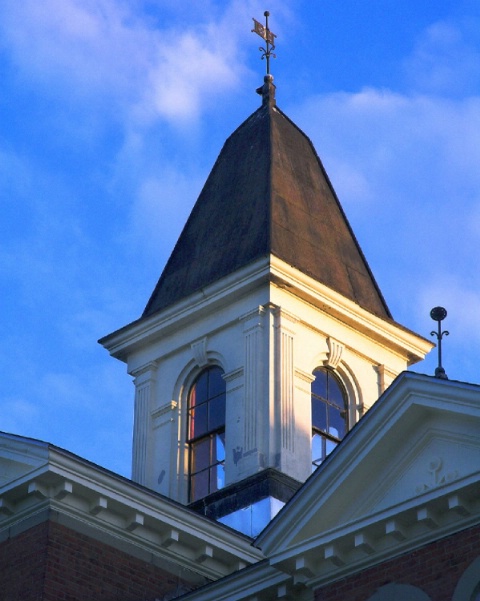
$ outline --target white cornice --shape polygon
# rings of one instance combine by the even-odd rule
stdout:
[[[305,274],[272,255],[271,260],[271,272],[273,281],[290,293],[300,297],[358,331],[390,348],[396,349],[399,354],[408,358],[409,364],[415,363],[423,359],[428,352],[433,348],[434,344],[422,337],[390,320],[383,319],[369,312],[337,292]]]
[[[394,557],[469,527],[480,523],[480,472],[476,464],[480,442],[475,424],[480,422],[480,386],[440,380],[407,372],[400,376],[323,465],[304,485],[290,503],[286,505],[254,543],[263,550],[271,565],[291,575],[293,581],[314,588]],[[468,466],[461,464],[459,470],[438,471],[442,462],[434,461],[438,476],[421,488],[413,481],[407,490],[385,497],[394,487],[399,476],[410,468],[412,457],[429,458],[429,454],[421,455],[430,441],[442,440],[446,454],[464,446],[469,455],[477,449]],[[380,469],[384,464],[388,456],[388,469],[392,472],[391,481],[387,483]],[[420,482],[425,475],[416,463],[413,471]],[[348,489],[351,501],[344,498]]]
[[[50,508],[69,519],[69,523],[81,531],[83,527],[89,535],[109,535],[112,541],[120,541],[122,545],[129,544],[147,551],[210,579],[217,579],[264,558],[259,550],[252,547],[249,539],[151,491],[54,447],[50,447],[49,463],[0,489],[0,534],[15,524],[21,529],[21,523],[45,508]]]
[[[480,386],[442,380],[405,371],[393,383],[323,464],[305,483],[295,496],[295,503],[287,504],[261,534],[255,542],[268,556],[291,544],[299,532],[319,511],[328,498],[334,498],[338,487],[347,482],[350,487],[355,480],[356,487],[361,485],[356,479],[365,470],[370,472],[368,487],[372,487],[372,482],[384,460],[379,450],[381,445],[389,449],[389,462],[394,461],[393,453],[405,455],[406,450],[400,451],[410,432],[424,424],[428,414],[439,416],[443,413],[450,422],[454,415],[463,416],[466,423],[474,419],[480,422]],[[334,503],[337,510],[343,498]]]
[[[205,311],[210,312],[221,303],[228,303],[233,298],[238,298],[263,283],[268,282],[269,274],[269,257],[262,258],[231,274],[217,281],[169,307],[149,317],[140,319],[106,336],[98,341],[115,357],[124,361],[129,353],[136,349],[139,344],[144,344],[146,340],[160,338],[202,316]]]
[[[267,562],[263,561],[237,573],[215,582],[209,584],[201,589],[195,591],[182,597],[182,600],[203,601],[238,601],[260,601],[266,599],[282,599],[278,594],[280,587],[284,587],[291,579],[289,575],[272,567]],[[302,597],[294,597],[299,601]]]
[[[272,255],[262,258],[204,288],[200,291],[149,317],[140,319],[103,338],[99,341],[112,355],[121,360],[126,361],[129,354],[149,340],[157,340],[217,309],[220,303],[226,305],[233,299],[237,299],[262,285],[271,282],[308,302],[343,323],[395,351],[402,357],[406,357],[409,364],[417,363],[434,347],[433,343],[421,337],[391,320],[387,320],[372,314],[338,293]]]
[[[291,575],[295,582],[301,582],[311,588],[315,588],[327,582],[331,583],[346,576],[375,565],[480,523],[480,489],[479,472],[461,481],[454,482],[379,513],[370,515],[365,519],[354,521],[297,544],[285,551],[274,554],[270,559],[270,565]],[[307,571],[305,565],[309,566]]]

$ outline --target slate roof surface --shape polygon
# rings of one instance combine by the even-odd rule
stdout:
[[[263,256],[272,254],[380,317],[391,318],[390,313],[337,198],[334,190],[310,140],[273,102],[265,102],[226,141],[168,261],[142,316],[149,316]]]

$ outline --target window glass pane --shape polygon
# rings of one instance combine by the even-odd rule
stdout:
[[[195,383],[190,390],[189,399],[189,407],[192,408],[197,404],[196,401],[196,396],[197,398],[196,392],[196,388]]]
[[[208,371],[204,371],[198,378],[195,383],[193,388],[195,389],[196,400],[196,404],[202,403],[206,401],[208,397]]]
[[[223,372],[220,367],[214,366],[204,370],[194,383],[189,394],[189,416],[188,437],[190,444],[190,501],[201,498],[223,486],[225,480],[223,463],[225,459],[225,424],[226,386],[222,376]]]
[[[341,411],[335,407],[329,406],[329,426],[328,433],[338,439],[342,439],[345,435],[346,425],[344,416],[346,411]]]
[[[224,516],[218,519],[219,522],[224,524],[236,530],[248,535],[248,536],[252,536],[251,517],[251,510],[248,508],[243,508],[238,510]]]
[[[208,430],[211,431],[224,427],[225,423],[225,395],[221,395],[209,401],[209,415]]]
[[[211,464],[210,445],[210,438],[208,438],[192,444],[192,452],[191,469],[192,473],[198,472],[207,468]]]
[[[191,490],[190,492],[191,496],[191,501],[195,501],[204,497],[208,494],[208,469],[197,474],[191,476],[190,482]]]
[[[190,432],[189,437],[192,439],[201,436],[207,432],[207,404],[203,404],[198,406],[191,411],[190,424]]]
[[[325,399],[327,398],[327,374],[326,370],[315,370],[313,373],[315,379],[312,383],[311,389],[312,393]]]
[[[211,468],[210,481],[210,492],[213,492],[222,488],[225,486],[225,473],[223,464],[217,464]]]
[[[209,380],[208,393],[209,399],[225,392],[226,385],[224,380],[222,376],[223,372],[219,367],[214,367],[209,370]]]
[[[324,454],[323,445],[324,447],[323,438],[321,435],[315,433],[312,437],[312,461],[317,464],[324,459]]]
[[[329,379],[329,383],[328,398],[329,402],[333,404],[342,409],[344,408],[345,400],[343,391],[338,383],[332,375]]]
[[[334,449],[336,447],[338,443],[334,441],[327,439],[325,440],[326,446],[326,456],[330,454]]]
[[[222,463],[225,459],[225,435],[226,434],[223,433],[215,435],[215,455],[214,460]]]
[[[270,522],[272,518],[271,511],[271,502],[270,504],[271,497],[268,497],[258,502],[252,504],[252,536],[257,536],[266,525]]]
[[[324,431],[328,430],[327,429],[327,407],[325,403],[315,398],[312,398],[312,426],[317,429]]]
[[[312,405],[312,471],[314,471],[333,450],[346,434],[348,425],[348,419],[347,397],[343,386],[332,370],[325,368],[318,368],[313,372],[315,379],[311,387],[312,395],[311,399]]]

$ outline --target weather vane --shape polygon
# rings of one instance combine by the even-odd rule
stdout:
[[[253,18],[254,24],[254,29],[250,30],[254,32],[262,38],[266,43],[266,48],[260,46],[259,49],[262,53],[262,61],[265,57],[266,61],[266,74],[270,76],[270,57],[276,58],[276,55],[272,52],[275,48],[275,38],[277,37],[274,33],[270,31],[268,24],[269,11],[265,11],[264,15],[266,19],[266,23],[264,27],[260,22]]]
[[[433,320],[438,322],[438,332],[432,331],[430,336],[436,336],[438,341],[438,366],[435,370],[435,377],[442,379],[448,379],[448,378],[442,365],[442,339],[444,335],[449,335],[448,331],[441,331],[441,322],[447,317],[447,312],[445,308],[441,307],[435,307],[430,311],[430,316]]]

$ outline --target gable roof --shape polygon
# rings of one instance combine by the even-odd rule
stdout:
[[[329,570],[364,561],[366,556],[397,554],[402,551],[402,545],[418,545],[426,542],[431,536],[438,538],[453,529],[460,530],[459,521],[464,521],[465,527],[478,520],[478,508],[474,512],[471,505],[480,492],[480,386],[445,380],[404,371],[394,382],[333,452],[259,536],[255,542],[270,559],[271,565],[289,564],[295,556],[307,557],[312,552],[329,563]]]
[[[38,516],[47,508],[54,508],[53,517],[48,512],[41,519],[56,519],[61,516],[62,524],[84,534],[125,550],[130,546],[137,550],[142,549],[155,557],[155,561],[175,565],[198,583],[222,577],[263,559],[261,552],[252,546],[249,537],[208,518],[173,500],[52,444],[16,435],[0,432],[0,532],[11,532],[16,535],[32,526],[32,516]]]
[[[182,599],[205,601],[214,598],[223,601],[238,601],[255,597],[260,601],[279,597],[291,590],[293,598],[311,598],[311,591],[349,575],[477,524],[480,517],[480,386],[436,378],[404,371],[335,450],[258,537],[254,544],[260,547],[267,559],[185,595]]]
[[[265,102],[226,141],[143,313],[146,317],[182,299],[259,258],[272,254],[338,292],[372,313],[388,319],[391,315],[344,213],[323,166],[310,140],[273,102]]]

